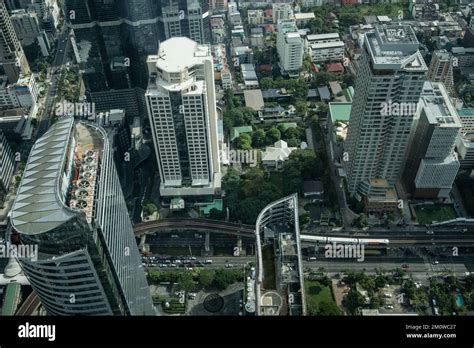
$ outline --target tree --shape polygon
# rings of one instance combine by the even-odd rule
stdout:
[[[268,144],[273,144],[279,140],[281,139],[281,132],[275,127],[271,127],[266,133],[266,139]]]
[[[343,315],[341,311],[336,304],[337,303],[326,301],[322,301],[324,302],[319,303],[319,308],[318,315],[323,316],[336,316]]]
[[[272,78],[270,77],[264,77],[259,81],[260,87],[260,88],[264,90],[273,88],[274,86],[274,82]]]
[[[219,269],[215,271],[214,283],[216,287],[223,290],[225,289],[236,281],[235,273],[234,272],[223,269]]]
[[[318,112],[321,114],[327,114],[329,110],[329,108],[327,104],[323,102],[317,102],[316,105],[317,109],[318,107]]]
[[[213,283],[215,275],[214,271],[209,269],[202,269],[199,274],[198,280],[199,284],[205,288],[208,288]]]
[[[251,140],[251,138],[249,134],[245,133],[241,134],[240,134],[238,138],[234,140],[234,144],[237,149],[245,150],[249,150],[252,149]]]
[[[298,117],[305,118],[307,114],[308,110],[308,106],[306,100],[297,100],[295,107],[296,111]]]
[[[186,272],[180,272],[178,276],[178,280],[179,286],[184,291],[188,292],[194,289],[195,285],[192,274],[191,272],[184,271]]]
[[[148,216],[154,214],[158,210],[156,205],[153,202],[149,201],[145,201],[143,205],[143,212]]]
[[[253,147],[258,148],[264,146],[265,144],[266,135],[264,130],[259,128],[253,133],[252,138],[252,143]]]
[[[345,299],[345,300],[346,307],[352,315],[358,314],[357,313],[359,308],[365,305],[365,299],[362,294],[360,294],[354,287],[352,288],[351,288],[348,294]]]
[[[317,86],[326,85],[329,83],[327,82],[333,81],[337,79],[335,75],[334,74],[322,71],[322,72],[317,73],[315,77],[315,83]]]

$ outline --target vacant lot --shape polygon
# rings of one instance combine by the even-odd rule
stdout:
[[[456,214],[452,205],[446,204],[436,204],[432,205],[421,205],[415,206],[415,210],[417,218],[419,224],[430,224],[436,221],[439,222],[448,220],[456,218]]]
[[[330,287],[322,284],[318,281],[305,280],[305,284],[306,296],[306,300],[308,315],[342,315],[342,311],[338,307],[332,295]]]

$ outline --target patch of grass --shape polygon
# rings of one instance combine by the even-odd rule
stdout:
[[[342,311],[338,307],[334,299],[333,298],[331,290],[329,286],[324,285],[317,281],[305,280],[305,291],[307,310],[309,315],[343,315]]]
[[[276,289],[275,268],[275,262],[274,258],[275,258],[273,246],[267,245],[262,248],[262,253],[264,273],[263,282],[263,287],[267,290],[272,289]]]
[[[421,205],[415,206],[415,210],[417,218],[419,224],[430,224],[436,221],[438,222],[450,220],[456,218],[456,214],[452,205],[446,204],[436,204],[432,205]]]

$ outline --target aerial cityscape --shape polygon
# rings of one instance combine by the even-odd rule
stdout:
[[[467,0],[1,0],[0,9],[0,316],[161,316],[279,316],[306,317],[427,316],[433,317],[474,316],[474,2]]]

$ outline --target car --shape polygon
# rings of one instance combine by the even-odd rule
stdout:
[[[408,264],[402,264],[402,268],[406,269],[410,267],[409,266]]]
[[[426,234],[431,235],[435,234],[434,233],[433,231],[427,231]]]
[[[392,298],[392,294],[386,293],[385,292],[384,297],[388,298]]]
[[[310,257],[309,256],[308,261],[315,261],[318,259],[315,257]]]
[[[231,264],[226,264],[225,267],[227,268],[231,268],[235,265]]]
[[[439,261],[435,260],[434,262],[433,260],[433,265],[438,265],[439,263]]]

